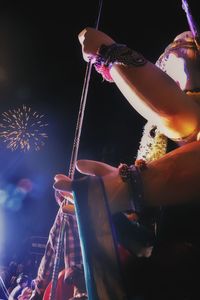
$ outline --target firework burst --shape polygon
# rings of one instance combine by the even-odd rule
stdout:
[[[28,107],[24,105],[16,109],[10,110],[2,113],[2,121],[0,124],[0,136],[5,144],[7,148],[13,151],[18,149],[25,152],[33,149],[39,151],[45,143],[45,141],[48,137],[46,133],[45,134],[44,129],[48,124],[42,121],[44,116],[45,115],[41,115],[35,111]]]

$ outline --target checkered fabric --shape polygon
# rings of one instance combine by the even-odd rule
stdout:
[[[62,220],[63,214],[61,210],[59,210],[56,217],[53,225],[50,231],[48,241],[46,245],[45,252],[39,266],[38,273],[35,282],[36,289],[39,294],[43,293],[51,279],[54,264],[56,253],[56,247],[58,240],[61,222]],[[64,219],[65,225],[64,223],[65,228],[64,247],[64,255],[65,269],[70,267],[82,265],[82,257],[79,237],[77,223],[75,215],[66,215]]]

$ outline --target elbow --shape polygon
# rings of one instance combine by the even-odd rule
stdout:
[[[198,131],[199,124],[199,120],[198,119],[193,117],[176,115],[172,115],[172,116],[165,117],[160,120],[159,125],[160,130],[169,138],[172,139],[183,139],[189,136],[194,135],[195,132]]]

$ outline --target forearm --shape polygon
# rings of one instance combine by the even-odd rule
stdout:
[[[193,142],[169,153],[162,158],[149,164],[147,170],[141,172],[143,182],[144,194],[144,199],[147,204],[154,205],[170,205],[190,202],[191,200],[195,201],[199,201],[200,191],[200,186],[199,182],[200,174],[200,142]]]
[[[183,92],[180,89],[174,81],[166,74],[153,64],[148,62],[143,66],[138,67],[130,66],[126,66],[115,64],[112,67],[110,71],[112,77],[115,83],[134,109],[146,119],[153,122],[161,128],[163,132],[170,138],[177,138],[190,135],[197,127],[200,116],[200,110],[197,104],[193,101]]]
[[[131,209],[141,210],[143,206],[156,206],[175,205],[190,202],[199,202],[200,192],[200,186],[199,182],[200,174],[200,142],[193,142],[168,153],[161,158],[153,161],[147,164],[147,167],[142,168],[138,175],[137,169],[130,167],[123,169],[123,164],[116,168],[110,166],[99,162],[89,161],[85,160],[77,162],[78,170],[87,175],[92,175],[101,176],[103,180],[111,213],[114,214],[119,212],[133,210]],[[68,189],[69,186],[64,187],[64,183],[60,183],[60,187]],[[59,184],[55,187],[59,188]]]
[[[92,61],[99,73],[104,74],[110,82],[110,75],[123,94],[134,108],[146,119],[155,123],[167,137],[174,139],[187,136],[193,133],[199,127],[200,113],[200,108],[196,103],[191,101],[190,97],[185,94],[178,86],[173,79],[166,74],[153,64],[144,60],[143,56],[125,46],[126,45],[116,44],[114,40],[104,33],[92,28],[85,28],[79,35],[79,40],[82,46],[83,57],[87,61]]]

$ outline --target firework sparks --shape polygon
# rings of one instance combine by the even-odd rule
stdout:
[[[41,115],[35,111],[28,107],[24,105],[20,108],[9,110],[6,112],[2,113],[2,121],[0,124],[0,136],[5,144],[7,148],[13,151],[19,149],[24,152],[33,149],[39,151],[41,147],[45,145],[45,141],[48,137],[44,130],[44,128],[49,125],[43,122],[44,115]]]

